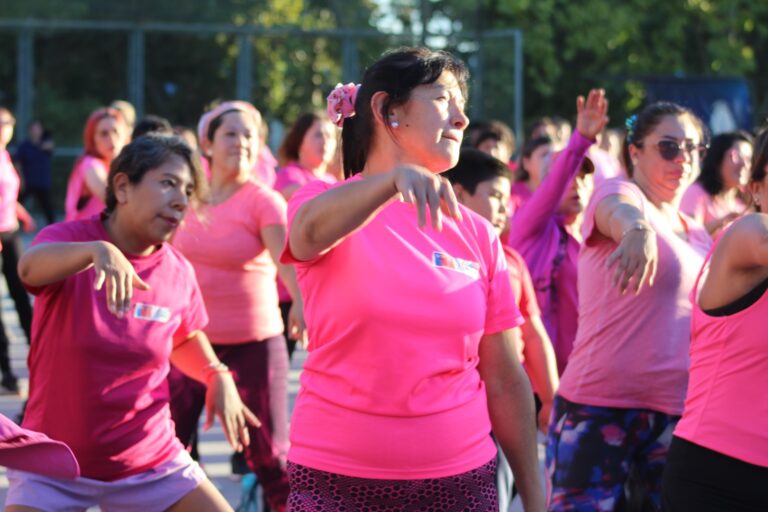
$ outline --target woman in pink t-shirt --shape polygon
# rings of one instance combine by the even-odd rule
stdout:
[[[191,264],[167,242],[179,225],[190,203],[199,199],[203,184],[198,162],[189,148],[179,138],[148,135],[128,145],[117,158],[107,180],[106,207],[102,216],[54,224],[41,231],[19,263],[20,276],[30,292],[36,295],[34,330],[29,356],[30,392],[23,426],[70,446],[78,462],[81,477],[52,476],[11,469],[5,511],[85,510],[98,505],[104,510],[232,511],[228,504],[176,438],[169,410],[169,393],[166,381],[170,363],[207,386],[207,427],[217,414],[233,449],[240,450],[249,443],[247,424],[259,425],[258,419],[243,406],[229,370],[218,360],[202,330],[208,319]]]
[[[679,209],[706,227],[713,236],[729,223],[746,212],[747,206],[743,200],[752,158],[752,140],[750,135],[744,132],[731,132],[717,135],[713,138],[702,164],[701,173],[696,181],[685,191]]]
[[[527,141],[523,146],[520,157],[520,165],[516,172],[516,178],[511,188],[510,203],[510,218],[529,200],[544,178],[544,173],[549,161],[552,150],[552,140],[546,136],[540,136]]]
[[[294,192],[308,183],[319,180],[329,183],[336,183],[336,178],[326,172],[329,164],[336,154],[337,138],[335,128],[325,112],[311,112],[300,115],[289,130],[278,151],[279,160],[281,167],[273,187],[288,201]],[[287,328],[287,316],[292,304],[290,294],[278,277],[278,289],[283,320]],[[289,356],[291,357],[297,343],[286,334]]]
[[[22,244],[19,234],[19,222],[26,233],[36,229],[33,219],[19,201],[20,178],[6,148],[13,136],[15,119],[8,109],[0,106],[0,246],[2,250],[2,271],[15,306],[21,326],[29,342],[31,338],[31,330],[32,310],[28,294],[18,276],[17,265],[22,253]],[[18,392],[17,380],[11,368],[8,350],[9,341],[2,320],[0,320],[0,370],[2,377],[0,384],[6,391]]]
[[[678,202],[703,149],[701,123],[691,112],[673,103],[654,103],[629,120],[625,151],[629,181],[618,177],[598,185],[584,214],[582,233],[584,242],[578,258],[578,329],[571,354],[556,396],[548,435],[547,464],[552,484],[551,511],[580,509],[602,511],[622,510],[626,506],[625,485],[631,471],[653,507],[660,506],[661,475],[674,426],[681,415],[686,386],[690,329],[690,302],[686,299],[711,241],[704,228],[678,211]]]
[[[671,512],[694,510],[698,512],[742,512],[768,510],[768,396],[768,345],[765,334],[765,320],[768,315],[768,182],[768,130],[764,129],[756,140],[756,157],[752,166],[749,189],[760,211],[738,220],[722,234],[703,266],[691,296],[693,308],[689,382],[684,412],[675,430],[664,475],[663,510]]]
[[[77,160],[68,181],[65,199],[65,220],[71,220],[88,218],[101,213],[105,206],[106,183],[111,161],[119,154],[130,133],[122,115],[117,109],[107,107],[98,109],[90,114],[86,122],[83,135],[84,153]]]
[[[269,384],[278,364],[284,382],[279,392],[287,394],[287,353],[275,282],[276,274],[280,274],[295,300],[289,316],[289,334],[298,338],[303,328],[302,304],[292,267],[276,263],[285,244],[286,204],[281,195],[255,179],[252,174],[259,143],[260,114],[249,102],[227,101],[204,114],[198,126],[199,138],[204,155],[209,159],[211,171],[211,201],[204,209],[193,210],[172,242],[193,264],[211,320],[206,332],[219,358],[233,369],[237,386],[243,400],[268,426],[250,431],[252,442],[245,452],[246,461],[257,475],[272,509],[276,511],[284,510],[289,489],[287,476],[282,465],[272,434],[279,429],[287,430],[287,398],[277,398],[283,409],[282,414],[274,414],[271,405],[276,398]],[[172,410],[180,439],[186,444],[195,428],[202,407],[203,389],[173,378],[171,385],[173,391]]]
[[[296,192],[289,203],[289,242],[282,260],[295,263],[308,321],[309,351],[292,420],[288,471],[292,482],[289,505],[294,512],[350,510],[410,510],[443,511],[458,505],[469,512],[497,510],[493,431],[511,463],[527,511],[543,511],[544,504],[537,472],[534,413],[530,385],[515,355],[517,339],[512,329],[523,321],[514,303],[503,250],[491,223],[457,203],[449,182],[438,174],[455,165],[468,119],[464,113],[467,73],[464,64],[449,54],[418,48],[390,51],[365,71],[361,85],[338,85],[328,98],[331,119],[342,128],[343,163],[347,180],[334,186],[317,180]]]

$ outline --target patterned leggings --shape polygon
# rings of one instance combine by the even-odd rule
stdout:
[[[288,512],[417,512],[498,512],[498,506],[495,482],[496,458],[482,466],[465,473],[449,477],[419,480],[385,480],[358,478],[331,473],[288,462],[288,472],[291,488],[288,503]]]
[[[640,493],[647,502],[644,506],[659,510],[661,498],[661,479],[674,428],[680,417],[645,409],[626,409],[580,405],[556,396],[549,428],[546,456],[547,471],[552,484],[549,511],[587,512],[624,510],[627,505],[625,486],[629,480],[637,480]],[[630,496],[629,500],[635,503],[636,496]]]

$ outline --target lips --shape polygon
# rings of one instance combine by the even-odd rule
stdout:
[[[460,143],[460,138],[453,135],[445,135],[441,136],[445,139],[447,139],[453,141],[457,143]]]
[[[177,228],[181,221],[181,220],[180,216],[179,218],[172,216],[160,215],[159,217],[168,224],[172,227]]]

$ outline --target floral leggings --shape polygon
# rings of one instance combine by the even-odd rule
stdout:
[[[552,484],[549,511],[611,511],[624,510],[628,499],[635,504],[637,496],[625,497],[625,486],[632,475],[631,491],[637,490],[646,501],[644,510],[660,508],[662,475],[674,428],[680,417],[645,409],[627,409],[581,405],[556,396],[549,428],[546,455],[547,471]]]

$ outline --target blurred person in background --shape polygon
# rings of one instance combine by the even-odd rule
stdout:
[[[131,135],[135,125],[137,117],[135,107],[130,102],[123,100],[115,100],[108,106],[115,109],[122,115],[122,116],[126,126],[126,129],[124,134],[125,138],[122,145],[129,143],[131,139]]]
[[[23,190],[21,196],[22,202],[30,196],[34,198],[45,217],[47,225],[53,223],[55,219],[51,195],[51,160],[55,145],[52,137],[49,131],[45,129],[41,121],[35,120],[29,124],[28,137],[17,148],[14,159],[20,168],[24,179]]]
[[[166,135],[173,135],[174,133],[173,129],[169,121],[165,118],[151,114],[145,116],[139,120],[134,127],[131,136],[131,140],[134,140],[141,136],[151,133]]]

